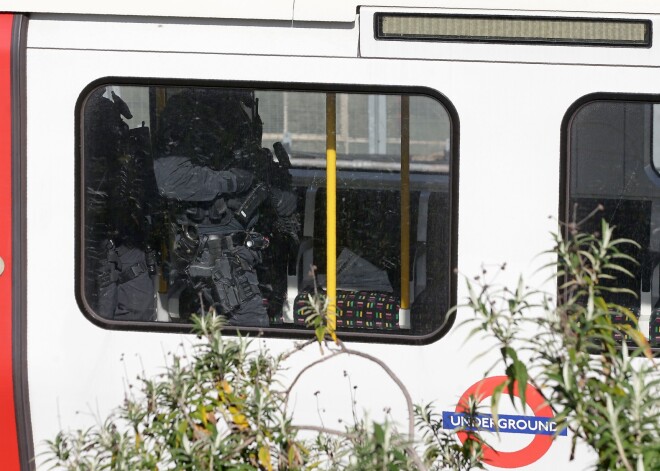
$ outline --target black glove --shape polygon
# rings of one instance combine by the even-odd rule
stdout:
[[[253,175],[248,171],[241,169],[237,168],[233,168],[228,171],[232,174],[235,183],[235,187],[233,192],[237,193],[241,193],[247,190],[252,186],[253,180]]]
[[[283,217],[291,215],[296,209],[297,203],[296,197],[293,193],[275,188],[271,189],[271,202],[278,216]]]
[[[274,228],[276,232],[288,238],[297,246],[299,243],[300,223],[299,218],[297,212],[288,216],[278,217],[274,223]]]

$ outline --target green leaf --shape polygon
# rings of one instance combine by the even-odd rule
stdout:
[[[259,448],[258,454],[259,462],[267,471],[272,471],[273,469],[271,459],[270,451],[266,443]]]
[[[324,339],[325,333],[325,326],[320,326],[315,329],[315,334],[317,339],[319,343],[322,343]]]
[[[505,387],[507,387],[507,382],[503,382],[495,387],[492,394],[491,399],[491,411],[495,425],[498,423],[499,411],[499,402],[501,398],[502,393]],[[496,429],[499,434],[499,430],[496,425]]]
[[[527,406],[526,401],[526,393],[528,378],[528,371],[526,366],[522,361],[517,361],[514,363],[515,367],[516,379],[517,383],[520,401],[522,405],[523,411],[525,411]]]

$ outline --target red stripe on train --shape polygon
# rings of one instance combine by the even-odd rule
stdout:
[[[0,277],[0,470],[20,470],[14,398],[12,359],[12,208],[12,168],[11,149],[12,145],[11,106],[11,52],[13,15],[0,13],[0,256],[4,262],[4,270]]]

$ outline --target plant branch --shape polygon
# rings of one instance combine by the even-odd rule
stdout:
[[[284,402],[284,410],[287,410],[290,393],[293,388],[303,375],[308,371],[314,367],[331,359],[344,352],[331,351],[330,356],[327,356],[314,361],[305,366],[294,378],[289,386],[284,392],[285,397]]]
[[[414,414],[414,405],[410,393],[404,384],[396,374],[391,369],[388,365],[378,358],[366,353],[347,348],[343,342],[339,341],[338,345],[342,353],[357,356],[368,360],[375,363],[383,369],[386,373],[397,385],[405,398],[408,410],[409,425],[408,430],[409,440],[414,440],[415,429]]]
[[[314,431],[325,434],[333,435],[344,438],[351,438],[352,436],[350,433],[344,432],[338,430],[332,429],[322,426],[309,425],[303,424],[305,425],[292,425],[292,428],[299,430],[303,430]]]

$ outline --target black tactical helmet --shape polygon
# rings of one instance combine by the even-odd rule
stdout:
[[[158,138],[159,156],[182,156],[190,158],[194,163],[220,170],[226,167],[236,153],[242,150],[261,146],[262,125],[256,109],[256,101],[252,92],[237,90],[205,88],[187,88],[169,98],[165,107],[159,117]]]

